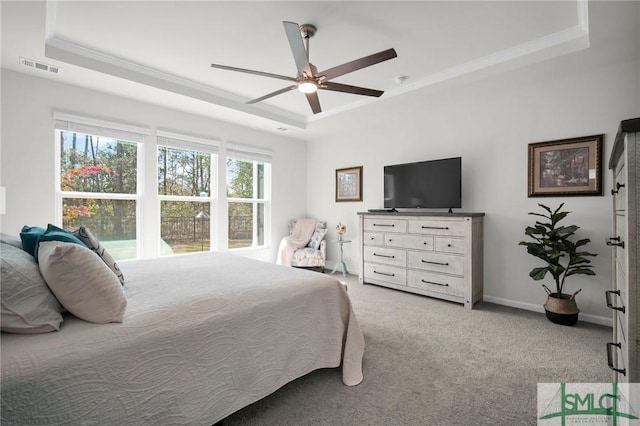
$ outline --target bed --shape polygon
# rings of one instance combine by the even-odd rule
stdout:
[[[84,321],[67,313],[59,331],[32,335],[1,333],[2,424],[58,425],[63,424],[207,424],[211,425],[240,409],[270,394],[287,383],[316,369],[341,367],[343,384],[351,386],[361,383],[364,339],[345,288],[339,281],[323,274],[280,266],[225,253],[203,253],[198,254],[119,262],[127,283],[123,286],[127,304],[122,323],[96,324]]]

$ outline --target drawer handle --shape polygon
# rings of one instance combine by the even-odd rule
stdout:
[[[612,370],[622,374],[624,376],[626,376],[626,368],[620,369],[614,367],[613,358],[613,347],[621,348],[621,343],[613,343],[609,342],[608,344],[607,342],[607,359],[608,367]]]
[[[625,187],[625,184],[620,184],[618,181],[616,184],[616,189],[613,189],[611,190],[611,194],[612,196],[618,193],[619,193],[620,188]]]
[[[450,285],[447,283],[444,284],[440,283],[434,282],[423,280],[425,279],[421,279],[422,282],[427,284],[431,284],[441,286],[447,287]]]
[[[620,290],[607,290],[609,291],[605,291],[606,303],[607,307],[611,309],[620,311],[625,314],[625,308],[623,305],[622,307],[614,306],[611,300],[611,294],[614,294],[620,296]]]
[[[387,273],[381,272],[374,270],[373,271],[374,273],[387,276],[393,277],[396,275],[392,273]]]
[[[423,260],[422,258],[421,262],[423,263],[439,265],[444,266],[449,266],[449,263],[446,263],[438,262]]]
[[[381,254],[373,253],[373,256],[375,256],[387,258],[391,258],[392,259],[396,257],[393,255],[385,255]]]
[[[609,237],[606,242],[606,245],[609,246],[613,246],[620,247],[624,249],[625,245],[624,241],[621,241],[621,237],[619,236],[615,236],[617,237]]]
[[[448,227],[441,227],[425,226],[421,226],[422,229],[432,229],[443,230],[447,230],[450,228]]]
[[[396,225],[394,224],[378,224],[374,223],[373,226],[388,227],[393,227]]]

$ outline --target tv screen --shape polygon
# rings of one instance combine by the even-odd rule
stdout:
[[[384,166],[384,208],[461,208],[461,157],[452,158],[403,164]]]

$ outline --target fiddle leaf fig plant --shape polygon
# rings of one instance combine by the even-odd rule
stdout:
[[[533,268],[529,274],[531,278],[537,281],[544,279],[547,273],[551,274],[555,282],[555,292],[559,298],[563,292],[566,278],[572,275],[596,275],[592,268],[590,257],[597,255],[582,250],[591,240],[586,238],[573,242],[572,238],[579,227],[575,225],[564,226],[559,224],[570,212],[561,210],[565,203],[562,203],[555,211],[542,204],[538,204],[547,213],[540,213],[530,212],[529,215],[538,216],[546,220],[537,220],[533,226],[526,226],[525,235],[530,237],[531,241],[521,241],[519,245],[525,246],[528,253],[544,261],[546,266]],[[543,284],[546,291],[551,294],[550,290]]]

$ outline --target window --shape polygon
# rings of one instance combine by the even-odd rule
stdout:
[[[54,112],[56,157],[56,224],[68,229],[86,226],[117,260],[217,250],[265,247],[270,238],[271,152],[226,143],[225,155],[219,155],[220,144],[216,141],[159,130],[151,138],[149,129]]]
[[[212,206],[214,195],[217,157],[217,147],[213,142],[185,136],[159,132],[157,152],[158,186],[158,193],[160,201],[160,222],[161,254],[198,252],[212,250],[212,238],[215,221],[215,210]]]
[[[62,226],[67,229],[75,229],[81,226],[87,227],[97,237],[116,259],[136,258],[140,195],[139,171],[140,145],[145,130],[109,123],[56,114],[56,126],[55,135],[58,154],[56,191]]]
[[[227,181],[228,221],[228,245],[229,249],[264,246],[267,240],[270,211],[269,207],[270,189],[271,153],[241,146],[229,145],[227,153],[227,169],[226,173]]]

